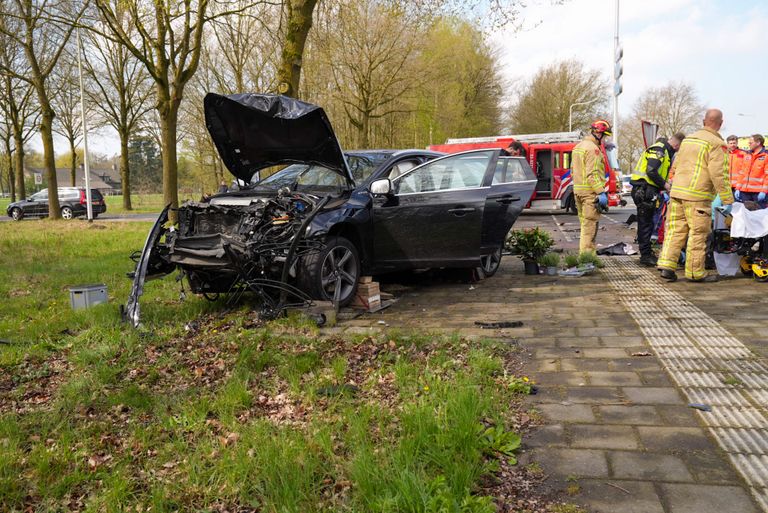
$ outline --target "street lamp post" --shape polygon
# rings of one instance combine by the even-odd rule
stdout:
[[[578,102],[570,105],[569,110],[569,132],[572,131],[572,115],[573,107],[581,105],[588,105],[598,101],[599,97],[592,100],[585,102]]]
[[[87,125],[86,123],[84,91],[81,55],[82,57],[82,43],[80,34],[80,30],[78,27],[77,32],[78,65],[80,92],[81,119],[83,134],[84,156],[84,171],[86,199],[87,204],[86,208],[87,218],[89,222],[93,222],[93,216],[92,197],[90,185],[90,172],[88,154]]]

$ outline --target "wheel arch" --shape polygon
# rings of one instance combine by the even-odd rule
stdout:
[[[326,235],[326,240],[333,237],[343,237],[351,242],[357,250],[362,265],[365,268],[369,266],[368,255],[359,230],[353,225],[349,223],[337,223],[329,229]]]

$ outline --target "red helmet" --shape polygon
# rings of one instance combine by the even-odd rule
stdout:
[[[598,119],[592,123],[591,127],[592,131],[601,134],[608,136],[612,136],[612,128],[609,122],[602,119]]]

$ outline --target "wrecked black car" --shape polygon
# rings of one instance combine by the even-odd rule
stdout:
[[[219,294],[255,293],[261,301],[266,315],[276,315],[290,304],[301,304],[314,299],[333,301],[342,306],[353,300],[360,276],[400,270],[442,267],[480,267],[488,277],[498,270],[504,237],[533,193],[537,178],[523,158],[505,157],[500,150],[478,150],[449,155],[422,150],[393,150],[342,152],[326,114],[317,106],[286,97],[265,94],[207,95],[204,101],[207,128],[226,167],[242,185],[238,190],[218,194],[203,202],[188,202],[178,209],[178,225],[168,227],[168,208],[160,215],[136,261],[133,287],[123,314],[135,327],[140,322],[139,301],[145,281],[179,270],[188,281],[192,291],[213,300]],[[279,165],[285,168],[260,181],[259,172]]]

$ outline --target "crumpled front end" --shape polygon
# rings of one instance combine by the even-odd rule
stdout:
[[[255,291],[270,314],[279,313],[289,300],[295,303],[309,300],[305,293],[295,288],[290,282],[295,273],[295,266],[301,256],[322,247],[322,241],[304,238],[307,228],[326,200],[302,193],[289,193],[267,198],[237,199],[228,203],[227,198],[215,198],[215,202],[207,203],[190,202],[180,207],[178,214],[178,226],[164,226],[167,220],[167,209],[161,216],[151,232],[133,275],[134,285],[124,312],[124,318],[139,326],[138,300],[143,290],[144,281],[167,274],[178,268],[187,278],[192,292],[203,294],[208,298],[220,293],[234,293],[238,295],[246,290]]]

